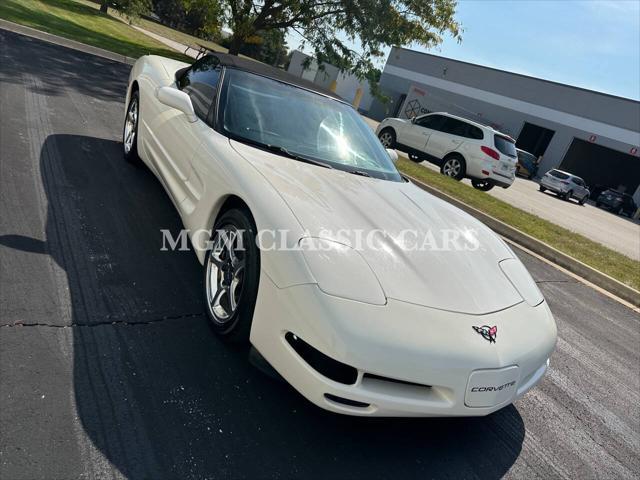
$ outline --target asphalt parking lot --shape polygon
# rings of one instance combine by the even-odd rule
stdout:
[[[286,385],[261,373],[248,363],[246,350],[220,344],[209,328],[200,302],[201,269],[192,252],[161,252],[161,228],[180,229],[179,217],[156,179],[147,169],[129,166],[122,160],[120,139],[127,66],[0,30],[0,407],[0,478],[502,478],[637,478],[640,473],[640,315],[527,254],[518,252],[546,296],[558,324],[559,340],[550,371],[541,384],[513,405],[485,418],[435,419],[362,419],[334,415],[315,408]]]
[[[512,186],[507,189],[495,188],[488,193],[509,203],[514,206],[560,225],[626,255],[635,260],[640,260],[640,223],[625,216],[618,216],[606,210],[595,207],[595,202],[590,201],[581,207],[575,200],[569,201],[563,201],[554,194],[549,192],[540,192],[538,182],[518,177]]]

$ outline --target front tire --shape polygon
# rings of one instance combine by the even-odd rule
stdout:
[[[472,179],[471,182],[473,187],[481,191],[486,191],[484,192],[491,190],[494,186],[494,185],[491,181],[487,180],[480,180]]]
[[[260,262],[259,251],[256,244],[256,230],[250,216],[245,210],[233,208],[223,213],[215,223],[211,237],[211,242],[205,259],[204,270],[204,288],[205,308],[214,331],[226,341],[237,343],[248,343],[257,294],[260,270]]]
[[[394,131],[390,128],[384,128],[380,133],[378,137],[381,143],[385,148],[394,149],[396,146],[396,136]]]
[[[571,190],[567,192],[562,196],[563,200],[568,201],[570,201],[573,195],[573,190],[572,192]]]
[[[541,192],[545,192],[546,190],[546,188],[541,185],[539,187],[539,191]]]
[[[142,163],[138,154],[137,145],[140,106],[139,99],[139,92],[133,89],[128,107],[123,128],[123,155],[126,161],[133,164],[137,164]]]
[[[458,181],[462,180],[466,173],[466,165],[465,161],[461,156],[457,155],[452,155],[445,158],[441,167],[441,173],[446,176],[448,176]]]
[[[584,205],[587,199],[588,199],[588,195],[585,195],[579,202],[580,205]]]

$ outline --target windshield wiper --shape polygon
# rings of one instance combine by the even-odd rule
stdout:
[[[357,175],[365,177],[371,177],[371,175],[364,171],[360,170],[348,170],[347,172],[351,174]]]
[[[284,147],[276,145],[266,144],[261,145],[269,151],[277,153],[302,162],[319,166],[330,169],[334,169],[332,166],[324,162],[305,156],[301,154],[292,152]]]

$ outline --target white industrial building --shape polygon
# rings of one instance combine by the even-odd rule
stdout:
[[[554,168],[562,168],[583,177],[590,186],[601,185],[617,188],[633,195],[640,205],[640,102],[603,93],[401,48],[392,48],[380,80],[381,90],[392,99],[388,104],[374,99],[368,111],[369,116],[377,120],[390,116],[408,117],[432,111],[445,111],[490,125],[516,138],[518,147],[542,157],[541,172]]]

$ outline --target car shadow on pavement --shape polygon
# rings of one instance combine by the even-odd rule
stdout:
[[[127,478],[350,478],[501,477],[510,469],[520,453],[525,434],[524,423],[516,407],[510,406],[485,418],[421,419],[372,419],[341,416],[324,411],[310,404],[287,384],[273,380],[250,365],[246,349],[222,344],[210,330],[201,305],[201,268],[193,252],[162,251],[162,228],[177,233],[182,225],[173,205],[150,170],[123,162],[120,142],[76,135],[50,135],[41,149],[40,167],[48,203],[45,245],[13,235],[0,240],[19,249],[48,253],[66,273],[72,310],[74,396],[78,419],[92,446],[87,456],[92,468],[99,469],[104,457]]]

